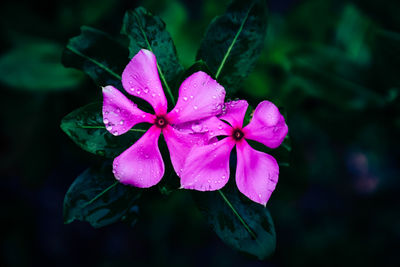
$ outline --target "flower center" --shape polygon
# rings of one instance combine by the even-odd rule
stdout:
[[[162,116],[158,116],[160,117],[157,117],[155,121],[155,125],[160,128],[163,128],[167,126],[168,125],[168,121]]]
[[[237,141],[241,140],[244,136],[244,134],[242,130],[237,128],[237,129],[234,130],[232,134],[232,137]]]

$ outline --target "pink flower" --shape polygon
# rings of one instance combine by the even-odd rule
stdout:
[[[236,144],[237,155],[236,182],[238,188],[242,193],[255,202],[265,205],[274,189],[278,180],[279,170],[278,164],[272,156],[254,149],[247,143],[246,139],[257,141],[271,148],[275,148],[280,145],[288,132],[288,128],[283,117],[276,106],[272,103],[268,101],[264,101],[259,104],[255,110],[252,120],[246,127],[243,127],[243,121],[248,105],[247,101],[242,100],[227,103],[226,113],[218,118],[214,117],[207,120],[203,123],[203,127],[207,128],[211,138],[216,141],[204,146],[194,146],[188,156],[181,177],[181,188],[192,189],[202,191],[211,191],[221,189],[228,181],[230,174],[229,166],[230,152]],[[226,135],[228,137],[218,141],[216,136]],[[228,121],[229,125],[221,120]]]
[[[193,145],[200,140],[195,134],[189,134],[178,131],[174,125],[202,119],[221,113],[225,94],[225,89],[204,72],[196,72],[186,79],[179,88],[179,96],[176,106],[168,114],[167,109],[167,101],[160,82],[155,55],[150,51],[141,49],[132,59],[125,69],[122,75],[122,85],[128,94],[144,99],[153,107],[155,114],[150,114],[141,110],[118,90],[111,86],[103,87],[103,119],[107,130],[114,135],[124,134],[136,124],[145,122],[153,124],[139,140],[115,159],[113,163],[113,171],[116,178],[122,183],[144,188],[153,186],[159,182],[164,174],[164,163],[158,147],[158,140],[161,133],[163,134],[170,153],[171,161],[175,170],[179,174],[183,166],[185,158]]]

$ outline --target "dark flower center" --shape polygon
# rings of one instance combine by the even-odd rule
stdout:
[[[160,128],[163,128],[167,126],[168,125],[168,121],[162,116],[158,116],[160,117],[157,117],[155,121],[155,125]]]
[[[237,141],[241,140],[244,136],[244,134],[241,129],[235,129],[232,134],[232,137]]]

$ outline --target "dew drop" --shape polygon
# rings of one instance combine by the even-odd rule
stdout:
[[[216,95],[213,95],[212,98],[215,99],[217,98]]]
[[[147,87],[145,87],[143,91],[146,95],[149,91],[149,88]]]
[[[112,132],[114,133],[112,134],[117,135],[118,133],[118,131],[116,130]]]
[[[107,115],[110,113],[107,111],[105,111],[104,114]]]
[[[125,124],[124,123],[124,121],[122,120],[118,123],[121,125]]]
[[[153,93],[150,95],[154,98],[156,95],[157,94]]]
[[[116,110],[117,113],[120,113],[121,111],[120,107],[119,109],[118,107]]]
[[[109,131],[113,130],[112,129],[112,126],[108,126],[105,128]]]
[[[195,104],[193,107],[196,111],[198,108]]]
[[[192,95],[190,95],[190,98],[193,99],[195,97]]]
[[[105,119],[103,120],[104,124],[108,124],[109,122],[109,120],[107,119]]]
[[[142,118],[145,118],[146,116],[146,114],[144,114],[143,113]]]
[[[200,132],[202,129],[203,128],[201,124],[195,123],[194,125],[193,123],[192,130],[195,132]]]
[[[186,101],[189,99],[185,96],[184,98],[183,96],[183,100]]]
[[[258,195],[260,199],[262,196],[261,194]]]

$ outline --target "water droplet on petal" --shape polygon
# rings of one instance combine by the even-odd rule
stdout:
[[[193,107],[196,111],[198,108],[195,104]]]
[[[217,98],[216,95],[213,95],[212,98],[215,99]]]
[[[125,124],[124,123],[124,121],[122,120],[118,123],[121,125]]]
[[[149,88],[147,87],[145,87],[143,91],[146,95],[149,91]]]
[[[201,124],[197,123],[196,123],[192,125],[192,130],[195,132],[200,132],[202,129],[203,128]]]
[[[109,122],[109,120],[107,119],[105,119],[103,120],[104,124],[108,124]]]
[[[184,98],[183,96],[183,100],[186,101],[189,99],[185,96]]]
[[[113,130],[112,129],[112,126],[108,126],[105,128],[109,131]]]
[[[151,96],[154,97],[157,95],[154,93],[152,93]]]
[[[192,95],[190,95],[190,98],[193,99],[195,97]]]

